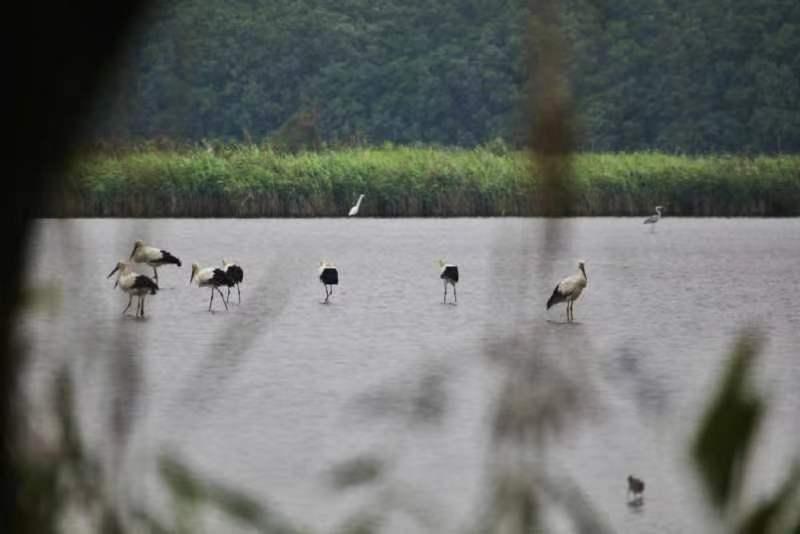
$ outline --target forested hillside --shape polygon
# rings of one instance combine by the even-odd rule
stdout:
[[[93,140],[121,144],[159,138],[194,141],[204,139],[283,143],[291,145],[413,143],[473,146],[500,138],[511,144],[521,144],[525,134],[524,96],[529,76],[527,3],[521,0],[296,0],[280,2],[264,0],[182,0],[159,3],[143,24],[98,105]],[[800,3],[796,0],[566,0],[561,18],[570,46],[569,70],[575,107],[579,149],[599,151],[657,150],[687,152],[800,152]]]

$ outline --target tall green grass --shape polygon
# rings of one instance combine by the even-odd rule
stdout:
[[[68,171],[63,188],[55,194],[45,216],[66,217],[291,217],[342,216],[361,192],[367,194],[362,209],[365,216],[536,216],[537,171],[527,153],[501,150],[394,147],[344,149],[286,154],[255,146],[234,146],[214,149],[172,150],[140,149],[122,153],[98,152],[78,156]],[[800,216],[800,156],[774,156],[766,157],[720,156],[688,157],[649,152],[645,153],[575,155],[573,165],[578,195],[571,214],[624,216],[649,214],[655,204],[664,205],[669,216]]]

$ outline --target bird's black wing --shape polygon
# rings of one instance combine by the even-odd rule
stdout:
[[[231,277],[223,270],[218,268],[214,269],[212,279],[214,285],[232,287],[235,283]]]
[[[177,257],[173,256],[169,251],[161,250],[162,257],[160,262],[164,264],[176,264],[179,268],[181,265],[181,261]]]
[[[226,271],[229,277],[236,283],[241,283],[243,280],[243,271],[241,267],[237,265],[229,265]]]
[[[135,289],[149,289],[151,294],[156,294],[159,288],[157,284],[150,278],[144,275],[138,275],[135,279],[132,288]]]
[[[445,279],[451,280],[454,282],[459,282],[459,272],[457,266],[449,265],[451,266],[446,266],[442,273],[441,272],[440,278]]]
[[[338,285],[338,272],[336,268],[324,268],[320,275],[320,279],[323,284],[330,285]]]
[[[552,294],[547,302],[546,309],[548,309],[554,305],[566,300],[565,295],[559,292],[559,284],[557,284]]]

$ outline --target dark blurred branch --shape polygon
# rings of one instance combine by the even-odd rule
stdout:
[[[0,289],[0,531],[13,533],[42,532],[42,524],[37,522],[37,511],[25,509],[18,501],[20,478],[15,452],[16,437],[14,400],[17,393],[16,381],[22,364],[22,354],[13,336],[23,278],[27,265],[27,245],[33,218],[40,213],[48,191],[54,186],[53,176],[64,164],[87,116],[96,93],[137,15],[141,13],[147,2],[135,1],[123,3],[91,2],[44,5],[33,3],[18,4],[8,25],[13,29],[4,33],[11,68],[5,70],[9,90],[6,128],[11,134],[11,146],[6,149],[6,162],[11,171],[6,174],[6,190],[2,198],[5,259],[0,267],[4,283]]]

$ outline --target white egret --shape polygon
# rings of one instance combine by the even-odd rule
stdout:
[[[357,215],[360,208],[360,206],[365,195],[361,194],[358,199],[356,204],[349,210],[348,216],[353,216]]]

